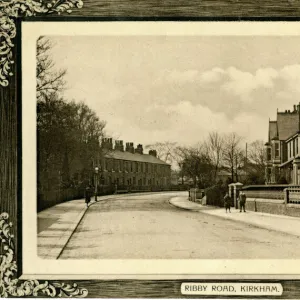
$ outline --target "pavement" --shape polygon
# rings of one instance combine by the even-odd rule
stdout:
[[[300,218],[287,216],[283,215],[277,215],[257,212],[249,211],[244,212],[240,212],[239,209],[231,208],[231,213],[225,211],[225,209],[216,207],[208,206],[204,206],[196,202],[189,201],[187,197],[175,197],[170,200],[170,204],[182,209],[190,210],[223,218],[229,220],[240,222],[248,224],[265,229],[272,230],[284,233],[293,235],[300,236]]]
[[[56,205],[43,211],[38,214],[38,256],[44,259],[57,259],[62,252],[67,243],[88,209],[85,202],[85,199],[79,199],[66,202]],[[110,196],[98,197],[98,201],[109,199],[115,197],[112,195]],[[93,199],[89,205],[89,207],[97,202]]]

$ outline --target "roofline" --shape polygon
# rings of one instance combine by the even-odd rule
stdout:
[[[284,141],[287,142],[293,139],[293,137],[297,136],[298,134],[299,136],[300,131],[297,131],[297,132],[290,136]]]
[[[160,161],[156,162],[152,162],[144,161],[144,163],[154,164],[165,165],[171,166],[172,165],[168,163],[163,161],[156,157],[155,158]],[[108,154],[105,154],[104,157],[107,158],[115,159],[115,160],[132,161],[140,162],[142,161],[132,160],[124,159],[120,158],[116,158],[111,156],[108,156]],[[132,153],[128,152],[133,155],[137,154],[140,155],[150,156],[152,155],[148,154]],[[124,152],[126,152],[125,150]]]
[[[295,160],[293,159],[299,158],[298,154],[296,157],[291,158],[287,161],[286,161],[278,166],[281,167],[288,165],[288,164],[293,162]]]
[[[292,111],[288,112],[277,112],[277,114],[286,114],[288,113],[293,114],[291,113],[295,114],[299,112],[296,111]]]

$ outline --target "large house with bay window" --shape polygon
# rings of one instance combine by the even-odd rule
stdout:
[[[285,179],[288,183],[296,185],[300,184],[300,106],[300,102],[298,105],[294,105],[294,109],[292,111],[288,110],[281,112],[277,112],[277,121],[269,121],[269,130],[268,141],[265,145],[266,149],[266,183],[268,184],[277,183]]]

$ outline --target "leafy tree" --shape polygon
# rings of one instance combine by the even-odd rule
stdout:
[[[202,146],[197,148],[196,147],[192,148],[184,149],[185,156],[182,162],[182,173],[186,176],[193,179],[194,185],[200,188],[208,187],[211,183],[212,178],[213,166],[210,158]]]
[[[51,57],[50,52],[53,45],[49,39],[44,37],[40,37],[37,42],[37,119],[38,166],[38,185],[39,189],[54,189],[58,186],[68,187],[72,185],[72,179],[74,176],[74,172],[80,172],[86,176],[91,173],[91,169],[101,157],[101,141],[105,134],[104,129],[106,124],[98,118],[95,112],[82,102],[78,103],[74,101],[69,102],[61,97],[61,93],[65,86],[64,76],[67,70],[57,70],[56,66]]]
[[[44,183],[49,182],[50,177],[53,177],[52,184],[58,180],[63,181],[65,186],[70,180],[71,170],[70,166],[74,166],[73,171],[76,169],[81,172],[86,172],[92,168],[101,155],[101,141],[104,135],[105,122],[99,120],[95,113],[88,106],[83,103],[67,102],[54,94],[49,99],[46,95],[44,102],[38,102],[37,120],[38,138],[38,150],[39,156],[38,161],[40,176],[42,177],[48,174],[53,174],[44,179]],[[62,174],[62,179],[59,179],[58,174]]]

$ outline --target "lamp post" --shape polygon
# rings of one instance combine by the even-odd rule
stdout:
[[[99,168],[97,167],[95,167],[95,201],[97,202],[98,185],[98,174]]]

